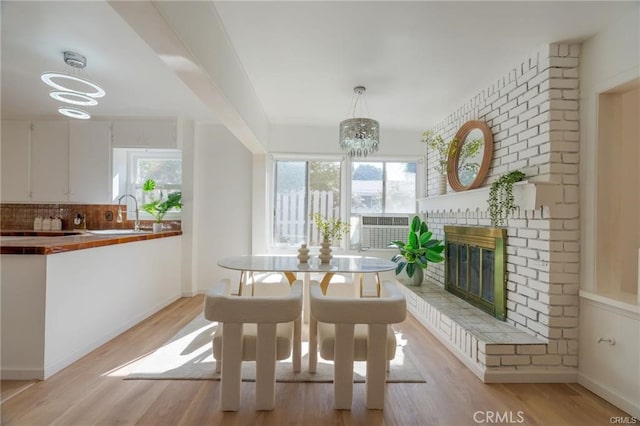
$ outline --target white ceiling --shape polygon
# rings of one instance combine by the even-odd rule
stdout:
[[[74,71],[63,62],[63,52],[67,50],[78,52],[87,58],[87,66],[83,75],[101,85],[108,92],[95,107],[84,107],[95,117],[105,116],[196,117],[203,119],[213,119],[209,111],[186,86],[137,35],[105,1],[70,2],[48,1],[40,2],[2,1],[1,56],[2,117],[58,116],[57,107],[61,104],[47,96],[52,89],[40,81],[40,73],[47,71]]]
[[[354,85],[367,85],[366,99],[371,116],[380,121],[382,127],[411,130],[425,129],[506,73],[543,43],[572,40],[584,40],[628,13],[637,13],[637,2],[364,2],[308,2],[235,1],[213,3],[269,121],[278,124],[336,125],[348,115]],[[179,116],[204,120],[214,120],[210,111],[114,11],[106,2],[12,2],[2,1],[2,117],[56,115],[57,102],[48,97],[48,88],[38,79],[42,71],[63,71],[62,51],[76,51],[88,57],[87,75],[107,89],[107,95],[91,112],[96,116]]]

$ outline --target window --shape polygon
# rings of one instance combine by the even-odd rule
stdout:
[[[414,213],[416,206],[416,174],[417,166],[416,162],[392,162],[353,162],[351,178],[351,215],[374,214],[393,214]]]
[[[340,217],[341,179],[340,181],[341,167],[339,161],[309,161],[277,160],[275,164],[275,184],[273,244],[277,247],[297,246],[306,242],[311,245],[319,245],[320,238],[310,218],[312,214],[318,212],[327,218]]]
[[[152,220],[151,216],[142,210],[141,206],[150,201],[149,195],[143,192],[143,184],[148,179],[153,179],[156,183],[155,197],[159,197],[161,191],[165,198],[168,193],[182,191],[182,159],[180,150],[152,149],[124,149],[116,148],[114,152],[114,190],[113,197],[115,202],[123,194],[133,194],[138,201],[141,220]],[[180,220],[180,211],[169,211],[164,218],[168,220]],[[134,203],[128,197],[127,202],[129,212],[134,210]]]

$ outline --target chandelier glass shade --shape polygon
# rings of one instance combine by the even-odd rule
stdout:
[[[340,148],[351,157],[365,157],[369,154],[377,151],[379,146],[379,123],[375,120],[367,118],[353,118],[345,120],[340,123]]]
[[[375,119],[360,117],[356,117],[356,111],[359,105],[362,111],[364,101],[360,102],[366,90],[364,86],[358,86],[353,89],[356,96],[353,106],[353,118],[351,118],[341,121],[339,128],[339,145],[342,151],[348,154],[350,158],[357,157],[364,157],[377,151],[379,146],[379,123]]]

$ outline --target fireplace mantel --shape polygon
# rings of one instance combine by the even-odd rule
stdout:
[[[444,212],[484,211],[488,209],[488,201],[490,185],[481,188],[465,191],[448,193],[444,195],[418,199],[419,212],[446,211]],[[555,183],[522,181],[514,184],[513,191],[516,206],[523,210],[533,210],[545,206],[551,208],[556,204],[562,201],[563,198],[561,185]]]

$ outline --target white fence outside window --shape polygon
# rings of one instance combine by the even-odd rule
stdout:
[[[310,216],[319,212],[326,220],[335,217],[340,218],[339,205],[334,206],[334,192],[330,191],[310,191],[308,206],[306,204],[306,191],[292,191],[277,194],[276,199],[274,225],[274,238],[276,243],[281,244],[297,245],[306,241],[309,245],[320,245],[321,237]],[[311,232],[308,232],[309,227],[311,227]]]

